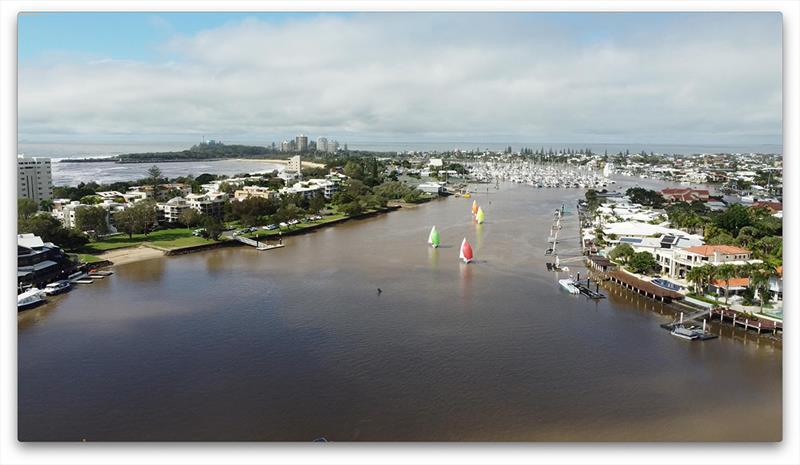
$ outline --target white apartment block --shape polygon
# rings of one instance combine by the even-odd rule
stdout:
[[[299,173],[301,172],[301,158],[300,154],[295,156],[291,157],[288,162],[286,169],[290,171],[293,171]]]
[[[278,197],[278,192],[270,189],[266,187],[256,186],[245,186],[235,191],[234,196],[235,200],[240,201],[253,197],[259,197],[267,199],[272,199]]]
[[[208,192],[203,194],[189,194],[185,199],[189,207],[205,215],[213,216],[218,218],[222,218],[224,211],[224,206],[228,199],[227,194],[219,192]]]
[[[18,155],[17,163],[18,171],[17,181],[18,183],[18,198],[28,198],[38,202],[52,199],[53,193],[51,162],[50,158],[42,158],[36,157],[30,158],[22,155]]]

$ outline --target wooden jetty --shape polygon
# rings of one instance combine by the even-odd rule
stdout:
[[[677,292],[666,289],[649,282],[640,279],[621,271],[612,271],[607,273],[607,275],[611,281],[621,286],[645,296],[665,303],[669,303],[675,300],[683,299],[683,295]]]
[[[719,318],[719,321],[727,321],[732,323],[734,327],[738,326],[742,327],[746,330],[755,330],[760,334],[763,332],[770,332],[774,334],[782,330],[782,323],[764,318],[752,317],[746,316],[738,312],[720,307],[716,307],[706,312],[710,318],[714,319]]]

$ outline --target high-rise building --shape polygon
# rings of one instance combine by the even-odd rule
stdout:
[[[299,173],[301,172],[301,155],[297,155],[290,158],[287,165],[287,170]]]
[[[51,160],[48,158],[40,158],[36,157],[30,158],[18,154],[18,198],[28,198],[38,202],[45,200],[51,200],[53,196],[53,192],[51,166]]]
[[[296,145],[296,150],[299,152],[303,153],[308,151],[308,137],[302,134],[297,136],[296,137],[295,141]]]
[[[327,152],[328,150],[328,139],[324,137],[318,137],[316,143],[316,150],[320,152]]]
[[[339,149],[339,145],[338,141],[334,141],[336,140],[333,141],[328,143],[328,148],[327,152],[335,152]]]
[[[286,140],[284,140],[281,144],[281,151],[284,152],[290,152],[291,150],[291,146],[290,141]]]

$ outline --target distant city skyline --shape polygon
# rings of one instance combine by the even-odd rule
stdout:
[[[365,13],[354,14],[146,13],[39,13],[19,15],[19,136],[20,142],[166,140],[247,140],[279,143],[298,134],[349,142],[415,142],[480,144],[552,139],[561,143],[723,145],[782,144],[782,82],[781,15],[776,13]]]

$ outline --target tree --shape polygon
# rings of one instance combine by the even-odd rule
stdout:
[[[147,179],[151,185],[156,185],[160,183],[162,179],[162,172],[158,166],[154,165],[147,170],[148,175]]]
[[[326,202],[325,197],[321,193],[317,193],[312,198],[309,204],[309,210],[316,214],[317,214],[326,207]]]
[[[664,202],[664,197],[659,192],[638,187],[634,187],[626,190],[626,195],[630,198],[631,202],[637,203],[646,206],[651,206],[655,208],[659,208],[663,206]]]
[[[152,165],[147,171],[148,175],[147,180],[148,184],[152,185],[153,189],[153,198],[158,199],[159,197],[159,187],[162,180],[162,171],[156,165]]]
[[[204,236],[212,240],[217,241],[223,232],[224,226],[221,220],[215,217],[211,216],[205,215],[202,222],[204,229]]]
[[[51,242],[67,250],[73,250],[86,244],[88,240],[83,234],[76,230],[66,228],[55,218],[48,214],[39,214],[18,221],[18,231],[20,234],[25,233],[31,233],[42,238],[43,242]]]
[[[734,278],[737,274],[737,270],[735,266],[730,264],[721,264],[717,269],[717,274],[718,278],[724,282],[725,292],[725,305],[728,306],[729,291],[730,283],[730,279]]]
[[[18,219],[27,219],[34,215],[38,210],[38,206],[36,202],[32,199],[26,198],[18,198]]]
[[[651,253],[647,252],[639,252],[632,255],[627,264],[628,269],[634,273],[645,274],[649,273],[657,267],[657,262]]]
[[[51,211],[54,205],[53,201],[48,199],[45,199],[40,201],[39,205],[39,209],[42,211]]]
[[[624,262],[628,262],[629,259],[633,256],[635,252],[631,245],[626,243],[623,243],[616,246],[609,254],[609,258],[616,261],[616,260],[620,259]]]
[[[82,204],[89,205],[93,205],[101,203],[102,199],[102,198],[96,195],[88,195],[81,197],[80,202]]]
[[[126,209],[115,214],[114,218],[118,229],[128,234],[130,239],[134,233],[143,233],[146,238],[148,234],[157,224],[157,215],[155,203],[151,200],[141,201]]]
[[[99,206],[95,206],[91,207],[84,207],[77,209],[76,214],[75,221],[77,229],[86,232],[90,231],[94,238],[108,233],[108,220],[107,222],[108,213],[105,209]]]
[[[704,270],[700,267],[695,267],[688,271],[686,275],[686,279],[693,284],[695,288],[695,292],[700,295],[704,294],[703,293],[703,285],[705,281],[705,275]]]
[[[189,228],[195,227],[199,225],[203,219],[201,214],[197,211],[191,208],[186,208],[180,213],[179,218],[180,223],[181,223]]]
[[[349,216],[354,216],[363,213],[363,207],[357,199],[353,201],[339,206],[340,211],[345,214]]]
[[[118,212],[114,214],[114,218],[116,226],[118,230],[128,234],[130,239],[137,230],[137,225],[135,215],[131,208],[129,208]]]
[[[720,228],[725,230],[732,236],[737,236],[741,228],[752,225],[752,220],[747,208],[738,204],[733,204],[723,212],[716,216],[713,223]]]

